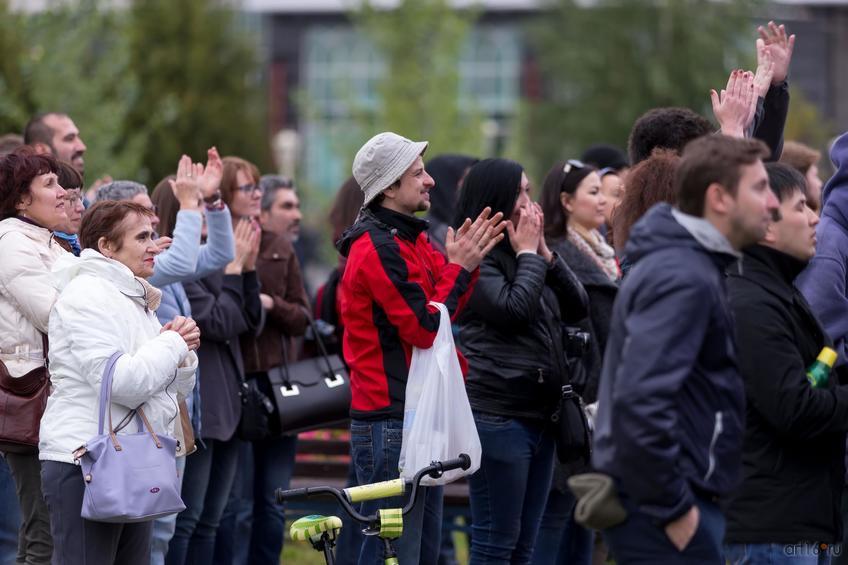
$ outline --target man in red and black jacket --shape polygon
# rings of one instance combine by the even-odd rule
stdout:
[[[414,215],[428,210],[433,179],[425,172],[422,157],[428,142],[414,142],[388,131],[372,138],[357,152],[352,171],[364,194],[364,206],[356,223],[342,235],[337,248],[348,259],[340,289],[341,314],[345,329],[343,341],[344,356],[350,368],[352,393],[351,414],[352,457],[359,485],[398,478],[406,384],[413,347],[431,348],[439,327],[440,313],[430,302],[444,302],[453,320],[470,296],[482,259],[504,237],[501,213],[490,218],[488,208],[473,223],[469,218],[456,232],[448,231],[445,257],[430,245],[425,222]],[[441,488],[427,488],[413,512],[404,519],[404,535],[396,543],[400,563],[436,564],[440,542],[442,497]],[[370,535],[362,547],[358,563],[374,564],[382,556],[382,542]],[[372,513],[381,507],[396,507],[403,502],[389,500],[363,503],[362,513]]]

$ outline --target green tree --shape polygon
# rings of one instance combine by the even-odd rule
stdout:
[[[47,10],[30,15],[9,12],[7,2],[0,1],[0,122],[0,132],[22,131],[30,116],[38,112],[57,111],[69,114],[79,127],[88,146],[86,157],[86,175],[89,180],[106,173],[116,176],[131,176],[140,168],[142,137],[136,132],[124,132],[123,122],[138,91],[138,84],[128,69],[128,45],[121,33],[121,17],[119,13],[101,9],[97,0],[81,0],[77,2],[51,4]]]
[[[125,124],[126,132],[143,132],[145,142],[141,152],[144,167],[139,176],[152,184],[173,171],[181,154],[186,153],[197,159],[205,158],[206,148],[216,144],[222,155],[235,154],[254,162],[262,169],[270,165],[270,153],[258,56],[250,34],[239,27],[233,3],[220,0],[144,0],[134,2],[128,14],[128,30],[131,71],[141,85]]]
[[[730,69],[744,61],[753,66],[755,33],[750,21],[751,1],[717,2],[710,0],[600,0],[589,4],[575,0],[555,0],[548,11],[530,29],[545,89],[544,101],[528,104],[522,115],[522,140],[525,152],[534,162],[535,171],[539,172],[557,159],[576,155],[590,143],[609,142],[623,147],[635,119],[650,108],[666,106],[685,106],[710,116],[709,89],[724,86]]]
[[[377,8],[367,1],[352,16],[360,31],[371,40],[385,61],[385,73],[377,86],[379,101],[375,112],[367,113],[361,121],[363,128],[371,132],[391,130],[416,139],[430,140],[429,155],[447,151],[479,154],[482,149],[481,117],[475,109],[460,97],[459,61],[479,12],[473,9],[459,10],[451,7],[447,0],[401,0],[395,9]]]

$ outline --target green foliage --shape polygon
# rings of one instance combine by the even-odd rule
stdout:
[[[8,0],[0,0],[0,133],[21,132],[30,116],[40,111],[59,111],[71,115],[88,147],[86,155],[86,175],[88,183],[104,174],[153,184],[173,171],[182,152],[204,160],[207,147],[217,145],[222,154],[236,153],[265,167],[269,160],[257,57],[245,34],[235,28],[235,10],[221,0],[138,0],[127,11],[110,9],[102,0],[54,1],[45,11],[32,14],[9,12]]]
[[[120,17],[113,12],[99,10],[96,0],[82,0],[75,4],[55,3],[48,10],[28,16],[8,12],[6,2],[0,2],[0,62],[0,132],[21,132],[29,117],[37,112],[56,111],[67,113],[74,119],[88,145],[86,157],[87,177],[93,179],[108,171],[113,175],[128,175],[137,171],[140,166],[141,136],[136,132],[125,133],[123,126],[132,100],[136,97],[138,83],[128,71],[128,49],[119,32]]]
[[[153,183],[172,172],[182,152],[204,161],[206,148],[216,144],[222,155],[236,154],[254,162],[261,168],[267,168],[270,158],[260,82],[257,78],[258,58],[247,36],[236,29],[234,9],[222,0],[146,0],[134,2],[127,18],[131,69],[142,87],[126,121],[126,131],[143,131],[146,137],[143,158],[147,180]]]
[[[522,117],[523,139],[526,153],[533,156],[535,170],[540,171],[559,158],[575,156],[590,143],[607,142],[624,147],[633,122],[649,108],[667,106],[686,106],[711,117],[708,89],[721,87],[726,83],[729,70],[744,60],[753,71],[755,31],[749,24],[751,1],[717,2],[710,0],[598,0],[589,4],[572,0],[554,0],[550,12],[545,14],[532,26],[531,33],[545,87],[544,102],[529,105]]]
[[[430,140],[429,156],[448,151],[478,154],[482,151],[481,117],[474,108],[462,107],[460,99],[459,59],[473,25],[479,14],[475,9],[459,10],[451,8],[447,0],[401,0],[396,8],[389,10],[376,7],[366,0],[359,11],[351,15],[361,31],[371,40],[385,60],[385,74],[377,86],[380,101],[375,110],[359,120],[362,130],[373,133],[389,130],[414,139]]]
[[[826,149],[829,142],[834,133],[829,122],[822,117],[818,109],[803,93],[800,89],[790,86],[790,108],[784,133],[784,139],[798,141],[819,149],[824,149],[823,154],[827,155]],[[826,156],[822,161],[826,167],[828,160]]]

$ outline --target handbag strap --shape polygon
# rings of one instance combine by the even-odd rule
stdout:
[[[121,446],[117,438],[117,434],[113,424],[111,410],[111,390],[114,373],[117,362],[123,353],[116,351],[108,359],[105,367],[101,384],[98,426],[98,435],[103,435],[104,431],[104,420],[106,420],[108,415],[109,435],[115,449],[122,450]],[[153,430],[141,406],[133,411],[138,424],[138,431],[140,432],[146,427],[158,449],[162,447],[160,440]]]
[[[326,365],[329,376],[334,374],[334,370],[330,361],[328,352],[319,332],[315,321],[308,308],[301,306],[301,309],[305,315],[312,329],[313,335],[318,346],[321,357]],[[285,334],[281,334],[281,347],[283,359],[282,368],[281,372],[283,376],[284,383],[289,387],[291,386],[288,364],[288,346]]]

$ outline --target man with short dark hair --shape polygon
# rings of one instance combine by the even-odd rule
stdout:
[[[50,153],[58,159],[71,163],[80,174],[84,176],[84,155],[87,148],[80,136],[80,132],[70,117],[63,113],[51,112],[34,115],[27,124],[24,131],[24,143],[33,146],[39,153]]]
[[[733,565],[749,563],[796,563],[803,555],[807,562],[820,563],[820,545],[841,543],[840,501],[844,471],[845,437],[848,430],[848,387],[839,385],[834,373],[825,387],[813,388],[805,375],[823,348],[834,346],[802,294],[792,282],[815,254],[817,215],[807,205],[803,175],[785,164],[770,163],[767,167],[771,188],[780,201],[780,219],[771,223],[761,242],[745,249],[743,269],[731,271],[728,281],[728,294],[736,325],[739,366],[746,389],[746,422],[742,454],[742,481],[727,504],[726,556]],[[787,555],[786,548],[793,548],[793,555]]]
[[[283,236],[292,244],[298,241],[300,234],[300,225],[302,217],[299,200],[294,183],[290,178],[278,175],[263,175],[260,180],[259,185],[262,190],[261,210],[259,219],[263,230]]]
[[[628,513],[626,521],[605,531],[613,554],[621,563],[721,563],[724,520],[714,500],[728,491],[737,481],[744,413],[744,390],[737,370],[732,319],[726,299],[724,270],[739,259],[741,249],[763,238],[778,202],[770,190],[762,159],[770,153],[761,141],[732,138],[715,134],[691,142],[683,153],[676,180],[680,209],[664,203],[653,207],[633,228],[625,251],[635,264],[619,290],[614,308],[600,382],[599,407],[595,432],[594,467],[616,479],[620,497]]]
[[[434,181],[425,171],[422,156],[429,142],[413,142],[389,131],[374,136],[356,154],[352,172],[364,194],[364,206],[356,223],[344,233],[338,245],[348,262],[340,285],[341,313],[344,325],[344,356],[349,366],[352,393],[351,410],[352,461],[360,485],[397,478],[404,413],[406,384],[413,347],[432,348],[440,323],[440,311],[428,303],[444,303],[453,319],[469,300],[482,259],[503,237],[504,222],[500,213],[490,218],[488,208],[472,223],[469,218],[456,232],[450,227],[446,239],[446,258],[428,242],[427,223],[414,215],[428,210]],[[442,487],[425,487],[415,509],[404,520],[404,533],[397,543],[399,562],[411,565],[436,563],[440,544],[442,501]],[[383,545],[376,536],[367,536],[358,560],[361,565],[371,565],[381,560]],[[375,513],[377,509],[402,504],[399,500],[363,502],[363,514]]]

